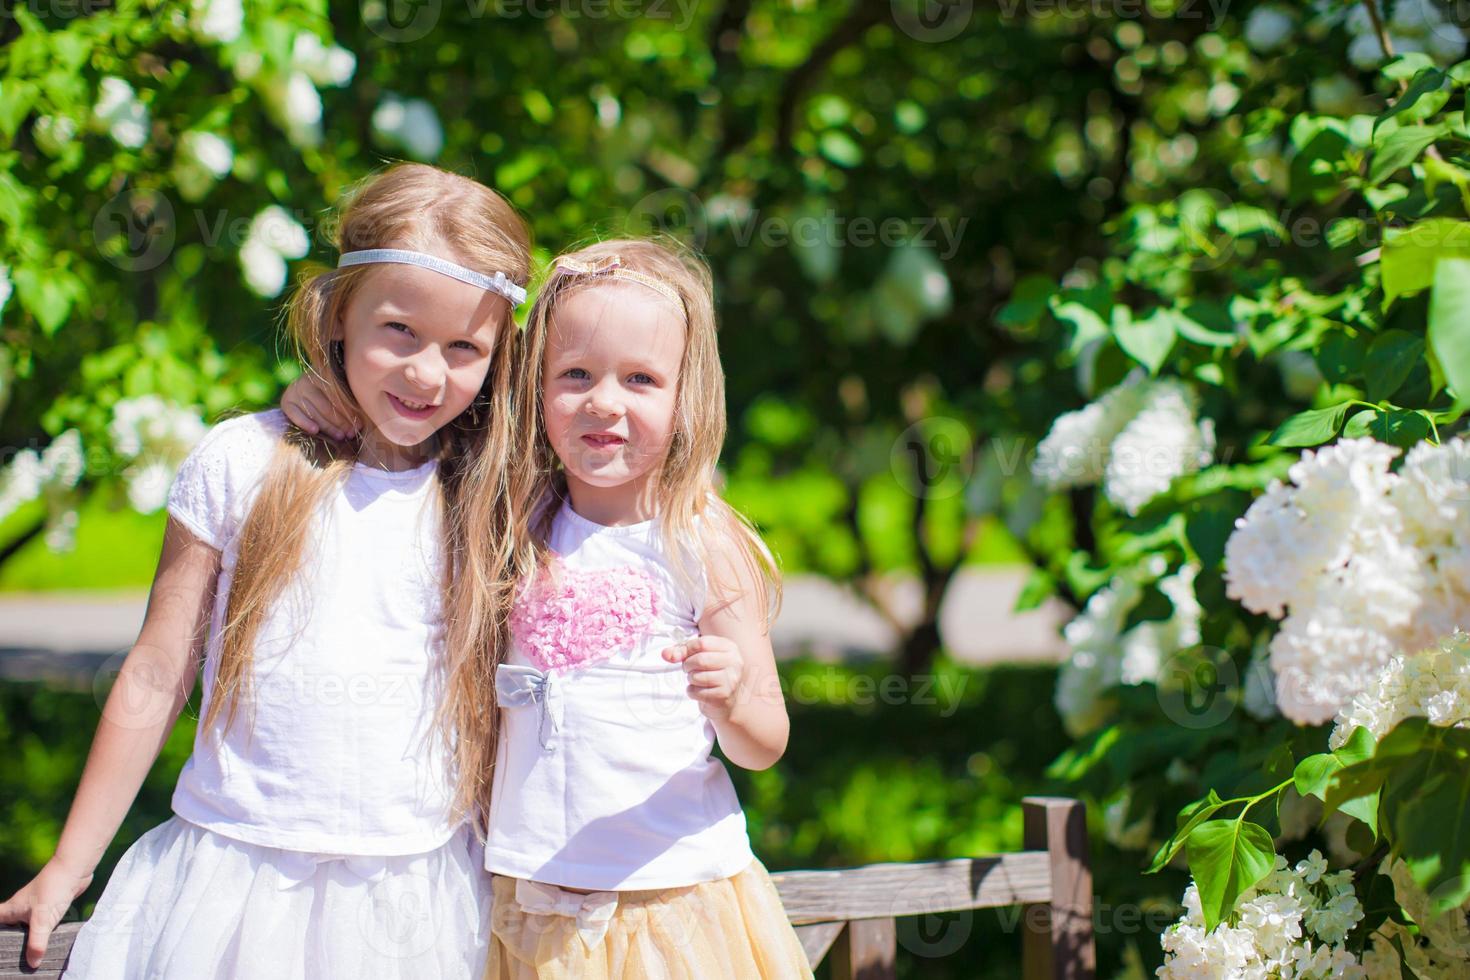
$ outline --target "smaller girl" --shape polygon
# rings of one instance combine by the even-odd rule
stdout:
[[[724,381],[719,359],[710,275],[703,263],[654,242],[608,241],[558,258],[531,312],[522,347],[515,423],[523,439],[511,491],[524,507],[523,584],[511,616],[512,642],[495,687],[503,718],[485,856],[495,898],[487,978],[810,978],[811,971],[767,873],[750,849],[745,820],[727,771],[710,753],[716,741],[730,762],[752,770],[768,768],[784,754],[790,729],[766,626],[779,581],[772,558],[751,526],[715,494],[715,470],[725,431]]]
[[[29,924],[28,960],[39,963],[53,927],[93,874],[193,687],[201,652],[204,696],[192,755],[179,776],[170,820],[143,835],[120,860],[94,913],[77,937],[65,976],[79,980],[392,980],[470,980],[480,974],[490,906],[477,843],[467,818],[490,770],[476,677],[490,677],[487,643],[445,643],[444,607],[485,609],[485,590],[455,586],[476,577],[456,573],[483,551],[464,546],[469,536],[504,539],[509,513],[501,477],[509,432],[503,404],[516,332],[513,315],[529,271],[529,234],[524,222],[498,194],[472,181],[428,166],[403,164],[365,182],[341,211],[339,267],[307,279],[290,300],[290,331],[333,404],[352,407],[362,422],[361,436],[343,444],[290,428],[279,411],[241,416],[216,425],[181,467],[168,501],[168,525],[142,632],[126,659],[106,707],[56,852],[34,880],[0,908],[0,921]],[[470,499],[478,513],[507,517],[482,526],[463,519]]]

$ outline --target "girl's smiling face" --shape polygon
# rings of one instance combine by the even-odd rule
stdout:
[[[570,490],[625,488],[640,493],[656,475],[672,440],[680,370],[685,346],[685,328],[681,311],[655,291],[634,282],[609,281],[576,289],[560,299],[548,333],[543,364],[542,409],[548,440],[565,468]]]
[[[422,268],[397,264],[374,266],[344,307],[333,338],[343,342],[343,363],[349,388],[366,422],[360,456],[363,462],[394,468],[409,461],[401,450],[418,447],[469,407],[484,385],[502,318],[508,314],[506,301],[494,293]]]

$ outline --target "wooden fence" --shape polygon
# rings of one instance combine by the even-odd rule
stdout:
[[[833,980],[889,980],[894,977],[898,952],[897,917],[1019,906],[1024,980],[1093,980],[1095,969],[1092,886],[1083,803],[1065,798],[1031,797],[1024,799],[1024,851],[996,856],[907,864],[880,864],[840,870],[796,871],[771,875],[812,965],[831,955]],[[34,973],[24,966],[22,929],[0,926],[0,980],[59,977],[81,923],[69,922],[54,931],[44,964]]]

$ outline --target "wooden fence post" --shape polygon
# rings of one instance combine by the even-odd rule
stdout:
[[[849,922],[833,950],[833,980],[892,980],[896,975],[896,924],[894,918],[882,919],[860,919]]]
[[[1084,804],[1076,800],[1050,797],[1028,797],[1023,800],[1023,846],[1027,851],[1044,850],[1050,857],[1051,901],[1044,905],[1028,905],[1022,909],[1023,939],[1023,973],[1026,980],[1094,980],[1096,958],[1093,925],[1093,895]]]

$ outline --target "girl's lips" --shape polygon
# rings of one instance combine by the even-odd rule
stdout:
[[[392,393],[387,393],[388,399],[399,414],[416,421],[423,421],[433,416],[438,406],[428,405],[421,409],[412,408]]]
[[[620,436],[601,434],[586,434],[581,437],[582,441],[592,447],[598,449],[612,448],[623,444],[627,441]]]

